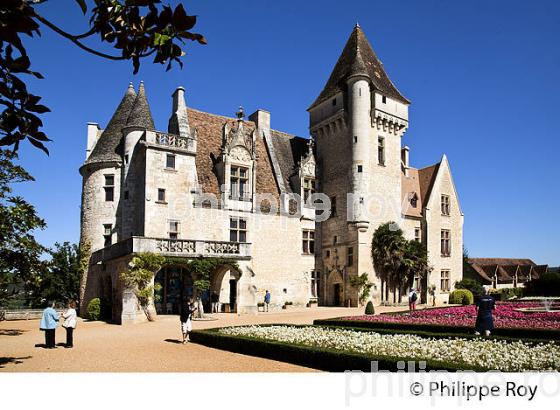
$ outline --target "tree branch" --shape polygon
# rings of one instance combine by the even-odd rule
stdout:
[[[65,32],[54,24],[49,21],[36,13],[34,13],[34,17],[46,26],[58,34],[76,44],[77,46],[90,53],[107,59],[114,60],[124,60],[127,58],[120,56],[116,56],[103,53],[93,49],[85,45],[78,40],[78,38],[82,38],[84,35],[79,36],[77,37]]]

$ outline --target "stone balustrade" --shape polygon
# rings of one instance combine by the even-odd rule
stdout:
[[[164,255],[165,256],[174,256],[191,258],[200,257],[216,257],[238,259],[250,259],[251,255],[251,244],[234,242],[179,239],[161,238],[152,238],[134,236],[93,253],[89,264],[94,264],[124,256],[128,254],[144,252],[150,252]]]

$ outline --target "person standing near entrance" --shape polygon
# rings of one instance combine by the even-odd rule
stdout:
[[[409,308],[410,311],[412,311],[416,310],[416,304],[418,297],[418,296],[415,289],[413,288],[411,288],[411,289],[408,296]]]
[[[181,329],[183,337],[182,343],[184,344],[189,341],[189,334],[192,330],[192,315],[197,309],[193,303],[191,299],[187,303],[182,306],[180,314]]]
[[[47,306],[44,310],[42,316],[40,324],[40,329],[45,332],[45,342],[46,348],[51,349],[55,348],[55,331],[58,326],[59,314],[54,310],[55,302],[53,301],[49,301]]]
[[[211,309],[212,313],[218,313],[219,297],[217,293],[218,292],[213,292],[211,296]]]
[[[264,297],[265,309],[266,312],[270,311],[269,310],[269,306],[271,299],[271,295],[269,291],[267,289]]]
[[[73,348],[73,332],[76,327],[77,323],[77,319],[76,304],[73,300],[70,300],[66,312],[64,312],[62,316],[64,319],[63,326],[66,331],[66,343],[65,348]]]

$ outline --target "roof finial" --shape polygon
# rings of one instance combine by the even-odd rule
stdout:
[[[240,106],[238,112],[237,110],[236,115],[238,119],[238,121],[243,121],[243,119],[245,116],[244,110],[242,106]]]
[[[308,142],[307,147],[308,145],[308,152],[309,154],[313,154],[314,144],[314,137],[311,135]]]

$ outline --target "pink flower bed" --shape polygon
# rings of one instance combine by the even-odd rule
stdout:
[[[461,326],[474,327],[476,318],[476,309],[474,305],[469,306],[462,306],[433,309],[420,310],[408,313],[400,314],[391,314],[369,315],[346,317],[344,319],[348,320],[378,322],[412,324],[429,324],[449,326]],[[494,321],[495,327],[508,328],[531,328],[560,330],[560,312],[556,311],[546,312],[533,312],[527,313],[518,311],[515,309],[524,308],[531,308],[542,307],[542,304],[535,302],[516,303],[512,302],[497,302],[494,314]],[[548,307],[552,309],[560,309],[560,305],[556,303]]]

